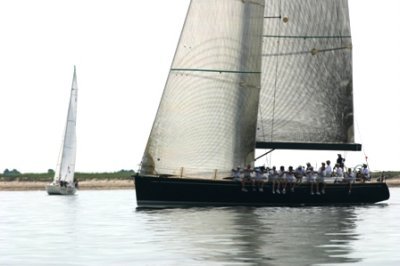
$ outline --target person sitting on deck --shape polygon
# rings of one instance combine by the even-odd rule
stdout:
[[[326,167],[324,161],[323,163],[322,161],[321,166],[318,171],[318,175],[316,185],[316,194],[319,195],[320,195],[319,188],[319,184],[323,185],[322,186],[321,193],[324,194],[325,194],[325,181],[326,171]]]
[[[362,176],[361,169],[359,169],[355,172],[354,170],[355,178],[356,176],[355,181],[362,181]]]
[[[265,183],[271,182],[270,174],[271,172],[271,168],[267,167],[263,169],[264,184]]]
[[[255,171],[255,184],[259,191],[262,192],[263,192],[264,181],[265,179],[264,173],[261,168],[256,168]]]
[[[242,184],[242,190],[243,192],[247,192],[248,191],[245,187],[246,183],[252,183],[253,189],[254,191],[255,189],[255,183],[253,179],[252,181],[251,174],[254,171],[251,169],[251,165],[247,165],[243,172],[243,178],[241,182]]]
[[[278,174],[278,173],[275,166],[273,166],[269,173],[269,177],[271,182],[272,182],[272,193],[275,194],[275,189],[277,185],[278,183],[279,185]]]
[[[336,163],[334,170],[335,179],[334,183],[339,183],[343,181],[343,170],[338,163],[337,165]]]
[[[315,183],[315,179],[314,170],[310,163],[305,164],[307,165],[306,172],[307,180],[310,184],[310,194],[313,195],[314,195],[313,188],[313,184]]]
[[[232,175],[233,179],[232,180],[236,182],[240,182],[241,180],[241,169],[239,165],[236,169],[232,169]]]
[[[365,182],[366,180],[370,180],[370,176],[369,171],[367,165],[368,164],[363,164],[363,169],[362,167],[361,174],[362,182]]]
[[[305,171],[303,166],[298,166],[295,171],[296,183],[300,183],[298,184],[302,183],[303,176],[305,175]]]
[[[333,172],[332,169],[330,160],[327,160],[326,163],[325,174],[326,172],[326,177],[331,177]]]
[[[289,166],[288,170],[286,174],[287,184],[288,182],[291,192],[294,192],[295,182],[296,184],[295,172],[292,166]]]
[[[348,193],[351,194],[352,184],[354,183],[356,178],[351,168],[348,168],[348,170],[345,175],[344,179],[348,184],[349,182],[349,189]]]
[[[280,186],[282,183],[282,193],[284,194],[286,193],[286,189],[287,181],[285,167],[283,166],[281,166],[279,171],[278,172],[278,181],[279,179],[277,193],[280,194]]]

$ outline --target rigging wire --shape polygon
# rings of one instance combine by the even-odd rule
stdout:
[[[370,167],[368,161],[368,157],[365,150],[365,145],[363,144],[362,149],[362,153],[363,151],[364,158],[366,162],[368,169],[370,169]],[[355,122],[358,134],[359,134],[360,142],[363,143],[360,129],[359,130],[359,125],[357,119],[355,119]]]

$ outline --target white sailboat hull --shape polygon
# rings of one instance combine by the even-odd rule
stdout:
[[[46,190],[49,195],[73,195],[75,194],[77,189],[75,187],[71,186],[62,187],[58,184],[54,184],[52,183],[46,186]]]

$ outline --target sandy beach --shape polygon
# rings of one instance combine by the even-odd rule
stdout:
[[[88,181],[80,181],[79,184],[81,190],[112,189],[134,189],[134,184],[133,180],[92,180]],[[47,182],[36,182],[14,181],[0,181],[0,191],[12,191],[35,190],[44,190]],[[391,178],[386,181],[389,187],[393,187],[400,186],[400,177],[398,178]]]
[[[393,178],[386,181],[386,182],[390,188],[391,187],[400,186],[400,177],[398,178]]]

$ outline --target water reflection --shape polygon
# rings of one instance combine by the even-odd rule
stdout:
[[[352,207],[313,207],[311,208],[273,208],[241,209],[237,211],[234,220],[236,226],[239,230],[234,242],[238,243],[239,260],[254,263],[262,263],[265,265],[305,265],[323,263],[338,263],[358,261],[360,259],[348,258],[348,255],[351,251],[350,242],[359,238],[355,230],[357,218]]]
[[[134,194],[131,190],[123,191],[80,191],[76,197],[48,197],[44,191],[14,192],[0,192],[0,265],[54,265],[55,261],[65,265],[265,265],[292,265],[335,264],[359,262],[364,265],[400,265],[400,256],[397,250],[400,227],[400,188],[392,195],[390,203],[348,207],[266,208],[204,208],[170,209],[134,211]]]
[[[195,258],[200,261],[205,261],[216,264],[233,263],[243,265],[305,265],[327,263],[340,263],[359,262],[361,258],[352,258],[348,255],[353,251],[350,243],[359,239],[359,234],[355,231],[358,220],[354,207],[319,207],[297,208],[209,208],[169,209],[138,212],[141,215],[150,216],[145,225],[145,230],[151,230],[151,225],[155,235],[152,244],[167,256],[189,261]],[[159,239],[163,243],[157,243]]]

